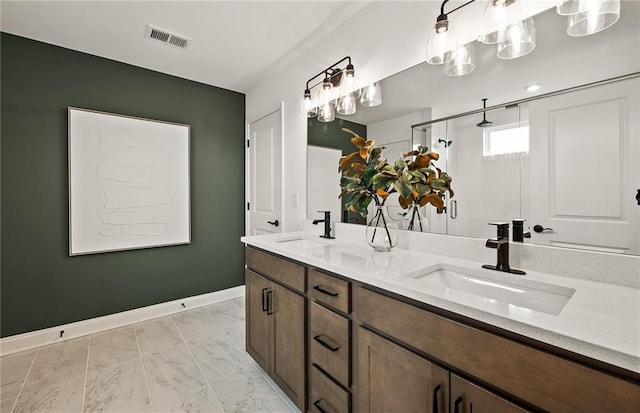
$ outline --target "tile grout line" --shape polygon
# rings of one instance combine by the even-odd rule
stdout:
[[[40,349],[41,348],[38,348],[35,353],[33,358],[30,364],[29,368],[18,393],[11,409],[10,412],[14,412],[13,411],[17,405],[17,403],[19,399],[22,394],[24,387],[30,374],[36,359],[39,353]]]
[[[241,347],[240,343],[236,343],[236,342],[222,327],[209,312],[205,308],[205,312],[209,317],[222,331],[229,339],[232,345],[243,354],[244,357],[249,360],[252,366],[265,381],[274,391],[291,410],[293,412],[299,412],[299,409],[293,408],[291,403],[294,403],[287,397],[283,397],[283,393],[281,389],[274,387],[275,384],[272,380],[262,369],[248,353]],[[246,325],[245,326],[245,341],[246,339]],[[217,304],[217,303],[210,306],[206,307],[207,308]],[[242,324],[246,324],[246,319]]]
[[[137,335],[137,331],[134,325],[130,326],[133,328],[137,347],[141,366],[142,366],[142,370],[148,397],[152,413],[154,410],[153,403],[149,386],[146,371],[144,366],[143,357],[139,343],[139,341]]]
[[[86,395],[87,381],[89,362],[90,352],[91,348],[91,344],[93,336],[89,336],[89,339],[87,353],[87,358],[86,362],[84,379],[83,392],[82,403],[81,408],[81,412],[85,412],[85,405]]]
[[[198,369],[205,381],[209,390],[220,407],[221,411],[224,413],[225,410],[210,384],[200,365],[192,351],[188,343],[184,337],[173,317],[170,317],[179,334],[187,348]]]

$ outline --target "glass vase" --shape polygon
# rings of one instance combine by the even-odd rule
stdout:
[[[413,203],[408,211],[407,218],[407,230],[411,231],[422,232],[429,232],[429,223],[426,217],[421,216],[420,207],[418,203]]]
[[[367,225],[366,232],[367,243],[377,251],[389,251],[398,244],[398,229],[394,221],[389,216],[386,209],[382,206],[377,206],[376,211],[374,216]]]

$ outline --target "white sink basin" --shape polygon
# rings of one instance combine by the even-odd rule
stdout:
[[[476,270],[443,264],[439,264],[407,277],[414,279],[410,283],[417,287],[433,287],[454,293],[461,292],[505,304],[533,310],[553,315],[559,314],[574,293],[575,289],[530,280],[518,275],[504,274],[497,272],[493,274],[483,270]]]
[[[322,247],[328,244],[325,240],[325,242],[320,241],[320,239],[316,240],[312,240],[307,237],[299,236],[294,236],[296,237],[283,238],[276,241],[278,243],[283,246],[288,247],[308,249],[309,248]]]

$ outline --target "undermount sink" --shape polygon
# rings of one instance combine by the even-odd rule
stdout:
[[[535,281],[513,275],[497,273],[492,275],[480,269],[476,270],[443,264],[439,264],[407,277],[414,279],[411,283],[415,286],[434,287],[451,291],[462,292],[500,303],[521,307],[553,315],[559,314],[574,293],[575,289]]]
[[[294,236],[296,237],[283,238],[276,241],[283,246],[289,246],[297,248],[304,248],[304,249],[324,246],[328,244],[319,240],[312,240],[306,237],[300,236]]]

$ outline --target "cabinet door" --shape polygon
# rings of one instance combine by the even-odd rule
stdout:
[[[418,412],[442,413],[447,412],[448,396],[448,371],[443,369],[412,353],[360,327],[357,334],[358,362],[358,411],[376,413],[401,412],[405,413]]]
[[[305,302],[304,297],[272,282],[273,293],[269,301],[270,309],[273,319],[273,347],[272,377],[299,408],[304,412],[305,396]]]
[[[270,356],[272,337],[271,318],[267,313],[267,294],[270,289],[271,283],[266,279],[262,277],[250,270],[246,269],[245,274],[246,302],[246,350],[265,371],[269,372],[270,368]]]
[[[528,411],[511,403],[491,392],[465,380],[452,373],[451,376],[451,404],[453,413],[491,413],[495,412],[506,413],[522,413]]]

